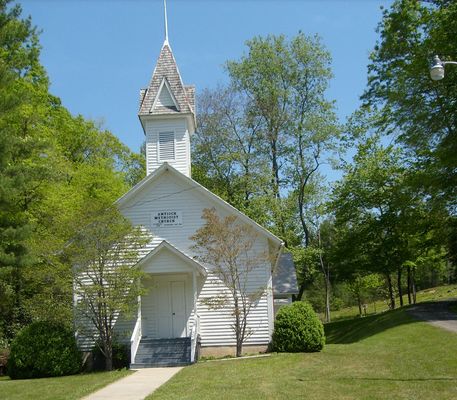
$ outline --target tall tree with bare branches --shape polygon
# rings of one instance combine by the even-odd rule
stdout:
[[[220,291],[219,295],[208,298],[206,302],[208,307],[215,309],[222,307],[231,306],[233,318],[232,326],[236,339],[236,357],[241,356],[244,342],[253,334],[253,330],[248,325],[248,318],[255,303],[267,292],[267,282],[262,286],[253,285],[252,274],[256,269],[264,268],[269,259],[267,254],[256,252],[255,245],[257,235],[251,227],[242,222],[234,215],[220,217],[214,208],[204,210],[202,217],[206,223],[190,238],[194,241],[193,249],[197,254],[199,260],[210,266],[212,275],[221,282],[225,289]]]

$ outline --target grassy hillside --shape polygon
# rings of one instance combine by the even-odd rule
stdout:
[[[416,300],[419,302],[429,301],[457,297],[457,284],[452,285],[447,285],[428,289],[417,292]],[[331,312],[331,319],[335,321],[344,319],[353,318],[359,315],[358,306],[354,306]],[[387,302],[382,300],[367,304],[367,315],[372,315],[378,313],[383,312],[388,310]],[[408,304],[408,300],[407,295],[403,295],[403,300],[405,305]],[[397,305],[399,305],[399,297],[396,300]],[[321,319],[323,319],[323,315],[321,315]]]
[[[290,399],[297,398],[314,400],[349,399],[457,399],[457,335],[431,326],[413,319],[401,309],[365,318],[331,323],[326,326],[327,344],[323,352],[310,354],[275,354],[268,358],[209,362],[202,363],[186,368],[148,399],[154,400],[175,399]]]

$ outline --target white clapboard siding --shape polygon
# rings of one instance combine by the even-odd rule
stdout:
[[[136,321],[136,317],[135,318],[131,316],[133,315],[125,316],[121,314],[115,324],[114,329],[116,337],[116,341],[127,344],[130,344],[130,340],[135,326]],[[136,313],[136,312],[131,313],[136,316]]]
[[[173,173],[165,171],[161,176],[121,207],[121,211],[135,225],[142,225],[151,230],[153,237],[149,249],[159,245],[162,240],[166,240],[181,251],[193,258],[194,254],[191,247],[193,243],[190,238],[204,223],[201,217],[204,208],[215,207],[221,216],[227,215],[227,210],[223,209],[209,197],[194,189],[192,184],[177,179]],[[236,344],[232,327],[233,319],[229,306],[224,310],[209,309],[203,302],[204,298],[214,296],[220,293],[221,285],[209,274],[199,293],[197,310],[200,316],[200,330],[202,346],[223,346]],[[271,290],[271,264],[265,262],[263,266],[250,272],[249,287],[253,290],[263,287],[268,289],[252,310],[249,319],[249,327],[253,332],[247,341],[246,344],[265,344],[269,343],[272,326],[272,318],[268,313],[273,309],[272,296],[268,295]],[[153,227],[151,218],[154,212],[167,210],[181,211],[182,215],[182,226]],[[268,239],[262,235],[258,235],[253,251],[259,254],[269,251]],[[157,261],[155,256],[151,261],[152,272]],[[167,268],[167,260],[163,260],[163,267]]]
[[[190,139],[186,119],[182,118],[153,120],[145,122],[146,142],[146,151],[147,173],[148,175],[158,168],[166,161],[186,176],[190,176]],[[160,133],[174,133],[174,157],[165,157],[165,160],[159,150],[159,137]]]

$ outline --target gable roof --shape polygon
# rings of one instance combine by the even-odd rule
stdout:
[[[195,103],[195,92],[184,86],[175,60],[171,48],[166,40],[163,45],[148,88],[143,92],[140,101],[139,113],[140,119],[142,116],[161,115],[172,115],[180,113],[194,114],[193,106]],[[166,80],[172,96],[176,103],[176,109],[155,104],[158,96],[163,85],[164,80]]]
[[[148,253],[139,261],[138,261],[137,265],[140,266],[148,261],[163,250],[163,249],[167,249],[185,262],[190,264],[197,269],[198,272],[203,276],[207,276],[207,272],[205,267],[197,261],[165,240],[162,240],[158,246],[157,246]]]
[[[273,284],[273,295],[284,294],[298,294],[299,291],[297,282],[295,264],[294,266],[293,258],[291,253],[286,252],[281,254],[272,278]]]
[[[256,231],[265,236],[273,242],[280,246],[284,246],[282,240],[260,225],[237,209],[215,194],[213,193],[197,182],[183,174],[166,162],[164,162],[159,168],[147,176],[116,201],[116,204],[121,208],[127,204],[133,197],[155,181],[167,171],[187,185],[191,186],[191,189],[196,191],[210,199],[228,212],[235,214],[242,221],[253,227]]]

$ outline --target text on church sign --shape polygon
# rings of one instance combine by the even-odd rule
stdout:
[[[159,210],[161,211],[156,211],[152,213],[152,226],[155,227],[180,226],[182,225],[182,211],[170,210]]]

